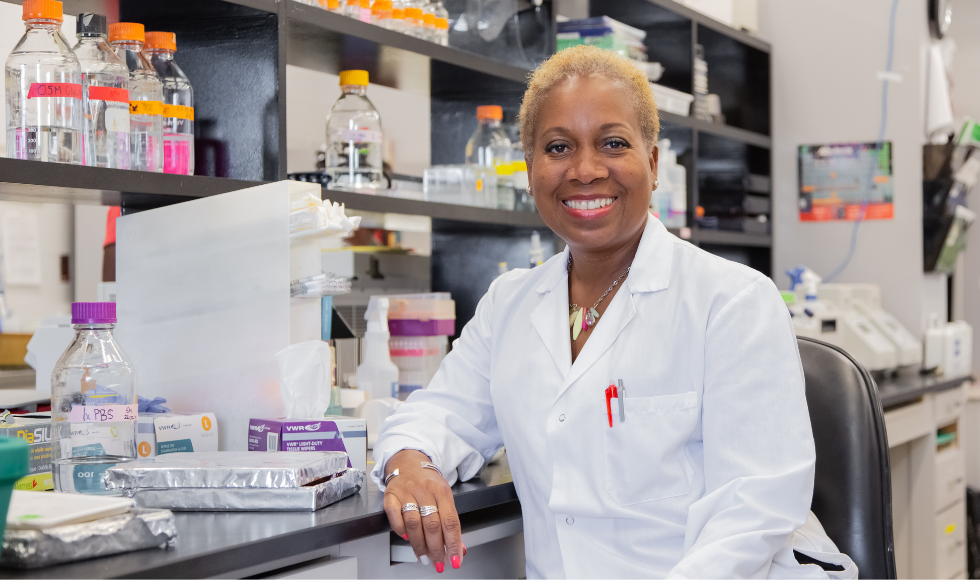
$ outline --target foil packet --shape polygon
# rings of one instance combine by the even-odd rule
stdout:
[[[259,488],[270,489],[297,488],[345,472],[348,465],[348,455],[342,451],[261,453],[260,452],[206,452],[174,453],[118,464],[106,470],[104,481],[108,490],[131,490],[185,488]]]
[[[176,537],[175,515],[169,510],[149,510],[135,509],[129,513],[110,517],[90,522],[55,527],[42,530],[6,530],[3,537],[0,567],[27,569],[47,566],[151,548],[163,548],[173,543]]]
[[[364,484],[364,473],[354,468],[350,468],[328,480],[305,486],[293,488],[182,488],[126,490],[125,494],[132,496],[138,506],[148,508],[161,508],[178,511],[315,511],[359,492]]]

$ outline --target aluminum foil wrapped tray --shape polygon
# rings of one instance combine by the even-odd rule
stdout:
[[[131,494],[138,506],[149,508],[162,508],[178,511],[314,511],[357,493],[364,485],[364,472],[350,467],[342,473],[322,482],[294,488],[191,488],[145,489],[136,490]]]
[[[251,452],[206,452],[172,453],[116,465],[107,470],[104,479],[107,489],[117,489],[125,492],[149,489],[193,488],[261,488],[268,489],[297,488],[344,472],[348,467],[348,454],[340,451],[319,452],[283,452],[273,453]]]
[[[147,510],[135,509],[129,513],[84,523],[61,526],[40,530],[5,530],[0,558],[0,567],[19,568],[34,568],[151,548],[162,548],[173,542],[176,536],[175,516],[170,510]]]

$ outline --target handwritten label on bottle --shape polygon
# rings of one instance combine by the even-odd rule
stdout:
[[[111,87],[89,86],[89,98],[92,100],[98,100],[125,103],[129,103],[129,91],[126,89]]]
[[[135,115],[161,116],[163,113],[163,103],[158,101],[130,101],[130,114]]]
[[[138,409],[136,405],[111,404],[98,406],[92,405],[73,405],[69,417],[69,421],[73,423],[96,423],[125,422],[136,421],[138,417]]]
[[[163,107],[163,116],[169,118],[192,120],[194,119],[193,111],[193,107],[178,105],[165,105]]]
[[[82,99],[82,85],[73,83],[32,83],[27,98],[29,99],[42,97],[46,97]]]
[[[342,132],[342,139],[345,141],[363,143],[382,143],[383,137],[382,132],[378,131],[358,129],[344,129]]]

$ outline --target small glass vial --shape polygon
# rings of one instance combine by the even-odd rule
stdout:
[[[176,49],[176,34],[169,32],[147,32],[144,54],[158,74],[163,84],[163,127],[164,173],[194,175],[194,125],[193,90],[189,81],[174,59]]]
[[[78,41],[73,50],[81,65],[83,94],[83,134],[82,139],[83,165],[121,169],[130,169],[129,69],[106,42],[107,32],[106,16],[100,14],[84,13],[78,15],[76,22],[76,36]]]
[[[7,119],[6,144],[7,156],[11,158],[72,164],[82,164],[81,140],[83,124],[83,96],[80,64],[60,30],[63,20],[62,2],[51,0],[26,0],[23,5],[23,20],[27,31],[10,53],[5,65],[5,84]]]
[[[136,378],[132,363],[112,337],[116,318],[116,304],[109,302],[73,303],[72,308],[72,321],[75,331],[74,339],[55,364],[52,375],[51,401],[52,425],[51,433],[54,486],[57,491],[96,494],[108,494],[102,479],[105,470],[118,463],[132,461],[137,457],[137,401]]]
[[[393,9],[391,0],[376,0],[374,5],[372,8],[372,20],[374,24],[386,29],[393,29],[393,20],[392,15]]]
[[[145,37],[143,24],[125,22],[109,24],[109,41],[119,58],[125,62],[130,72],[129,83],[130,111],[130,168],[135,170],[163,173],[163,83],[153,67],[142,53]]]

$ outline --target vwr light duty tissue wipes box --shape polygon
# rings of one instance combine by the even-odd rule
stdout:
[[[365,420],[342,416],[328,416],[321,419],[251,419],[249,424],[248,443],[248,451],[347,451],[351,466],[366,473],[366,455],[367,429]]]
[[[174,413],[143,413],[138,416],[138,445],[137,450],[140,457],[150,457],[169,453],[203,451],[218,451],[218,431],[215,413],[190,414]]]

